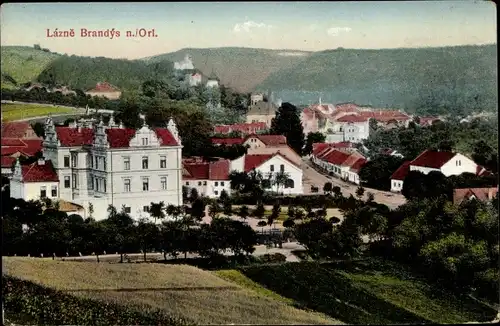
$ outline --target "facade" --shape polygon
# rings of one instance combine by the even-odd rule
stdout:
[[[49,198],[53,200],[59,199],[59,179],[51,161],[47,161],[41,159],[31,164],[22,166],[20,162],[17,158],[12,177],[10,181],[10,194],[12,198],[16,198],[23,199],[27,201],[32,200],[39,200],[45,198]]]
[[[367,161],[366,159],[360,158],[350,167],[348,174],[348,181],[357,185],[359,185],[361,181],[359,176],[359,172],[364,165]]]
[[[430,150],[426,150],[412,161],[406,162],[399,168],[394,173],[391,177],[391,191],[398,192],[402,190],[406,175],[411,171],[418,171],[426,175],[433,171],[440,171],[444,176],[448,177],[452,175],[459,175],[463,173],[470,173],[480,175],[486,172],[484,168],[478,165],[471,159],[461,154],[448,151]]]
[[[264,99],[263,94],[255,94],[251,95],[251,104],[248,110],[246,117],[246,123],[265,123],[268,129],[271,127],[272,119],[275,118],[277,109],[278,109],[277,103],[274,103],[273,93],[269,93],[266,102]]]
[[[97,219],[107,218],[107,207],[112,204],[119,210],[123,209],[134,218],[149,216],[148,210],[151,202],[163,201],[168,205],[182,205],[182,174],[181,153],[182,147],[175,123],[170,119],[167,128],[151,129],[145,124],[137,130],[116,126],[111,118],[108,127],[101,122],[93,128],[84,128],[80,126],[56,127],[49,117],[45,125],[45,139],[43,143],[43,155],[46,161],[50,161],[58,177],[58,198],[85,207],[86,216],[90,216],[89,205],[93,207],[93,217]]]
[[[344,148],[338,148],[333,144],[320,143],[318,144],[313,144],[313,152],[311,156],[311,161],[331,175],[356,184],[360,184],[360,179],[358,174],[361,168],[367,161],[367,160],[362,154],[355,150],[345,151]]]
[[[266,190],[283,193],[284,194],[303,194],[303,185],[302,181],[303,175],[302,169],[284,156],[279,153],[272,155],[245,155],[232,161],[230,169],[232,171],[250,173],[253,171],[260,172],[264,178],[272,180],[278,172],[284,172],[288,174],[288,178],[284,185],[275,185],[272,181],[267,184]]]
[[[301,156],[295,152],[292,148],[285,144],[283,145],[269,145],[264,147],[250,148],[247,150],[247,154],[254,155],[252,154],[269,155],[280,154],[282,155],[298,166],[301,166],[302,162]]]
[[[282,135],[262,135],[252,134],[254,135],[249,135],[244,139],[243,144],[249,147],[249,149],[253,149],[286,145],[287,143],[286,137]]]
[[[188,75],[188,82],[190,86],[196,86],[202,83],[202,75],[199,73],[193,73]]]
[[[106,82],[100,82],[102,83],[97,83],[96,87],[84,93],[93,97],[94,96],[103,97],[112,100],[116,100],[120,98],[121,94],[121,92],[117,87],[113,86]]]
[[[224,189],[229,196],[231,194],[231,190],[229,177],[230,171],[230,160],[221,160],[213,162],[206,162],[200,161],[190,162],[186,160],[183,163],[183,173],[182,178],[183,186],[187,186],[190,192],[193,188],[197,189],[199,195],[211,198],[218,198]]]

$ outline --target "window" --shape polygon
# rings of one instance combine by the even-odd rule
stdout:
[[[294,181],[291,179],[287,179],[285,182],[285,188],[294,188]]]
[[[273,172],[274,172],[274,165],[270,165],[270,171]]]
[[[40,189],[40,197],[42,198],[46,198],[47,194],[46,192],[47,192],[46,186],[42,186]]]
[[[150,209],[150,207],[148,206],[143,206],[143,211],[149,213]]]
[[[130,157],[123,157],[124,170],[130,170]]]
[[[189,186],[189,182],[186,182],[186,186]]]
[[[166,156],[161,156],[160,159],[160,168],[166,168]]]
[[[51,189],[51,197],[57,197],[57,186],[52,186]]]
[[[148,169],[148,157],[143,157],[142,160],[142,169]]]
[[[90,168],[93,168],[94,166],[94,164],[93,157],[90,153],[88,157]]]
[[[77,188],[78,184],[77,176],[78,175],[74,174],[72,176],[72,187],[73,189]]]
[[[198,183],[198,186],[201,186],[202,184],[202,182],[200,180]]]
[[[459,160],[456,161],[456,166],[461,166],[461,161]]]
[[[103,184],[103,192],[106,192],[106,179],[101,179],[101,180]]]
[[[204,181],[203,184],[205,187],[207,185],[207,181]]]
[[[131,212],[131,208],[129,206],[125,206],[124,209],[125,213],[130,214]]]
[[[99,168],[99,163],[98,165],[99,161],[98,163],[98,157],[96,156],[94,156],[94,162],[95,160],[94,168],[97,169]]]
[[[102,169],[107,170],[107,161],[105,157],[103,159],[103,164],[104,168]]]
[[[224,182],[221,182],[221,186],[224,186]]]
[[[77,167],[77,155],[73,154],[72,153],[71,159],[71,163],[72,167]]]
[[[64,156],[64,167],[70,167],[70,156]]]
[[[149,189],[149,182],[148,178],[143,178],[142,181],[142,185],[143,191],[148,191]]]
[[[217,195],[218,195],[218,191],[214,191],[214,194]]]
[[[161,188],[162,190],[166,190],[167,188],[167,177],[161,177]]]
[[[142,146],[147,146],[148,144],[148,138],[142,138]]]
[[[280,170],[281,172],[285,172],[285,167],[282,163],[280,166]]]
[[[131,180],[129,179],[124,179],[124,191],[127,192],[131,192]]]
[[[100,191],[100,186],[98,178],[96,178],[98,177],[94,178],[95,189],[96,191]]]
[[[71,186],[70,176],[64,176],[64,188],[70,188]]]
[[[216,188],[218,186],[218,182],[216,180],[215,184]]]

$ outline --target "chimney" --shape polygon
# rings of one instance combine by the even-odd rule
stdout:
[[[43,158],[39,158],[37,163],[40,167],[41,166],[45,165],[45,159]]]

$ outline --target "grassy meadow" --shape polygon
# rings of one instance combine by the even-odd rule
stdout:
[[[40,117],[47,116],[50,114],[56,115],[57,114],[67,114],[76,113],[74,114],[82,113],[81,110],[64,107],[48,105],[12,104],[8,103],[7,104],[1,103],[1,109],[2,121],[13,121],[36,117]]]
[[[318,313],[305,311],[292,307],[286,303],[256,290],[232,281],[223,279],[212,273],[187,265],[143,264],[114,264],[87,262],[54,261],[50,259],[18,258],[10,257],[2,259],[5,274],[68,293],[75,296],[146,310],[160,310],[173,317],[191,321],[196,324],[218,324],[241,323],[264,324],[340,324],[342,323]]]

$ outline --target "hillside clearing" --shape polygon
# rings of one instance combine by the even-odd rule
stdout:
[[[210,273],[191,266],[183,265],[145,264],[99,264],[83,262],[65,262],[42,259],[3,257],[4,274],[23,279],[79,296],[144,309],[159,309],[171,315],[202,324],[250,323],[255,324],[285,323],[294,324],[330,324],[336,321],[288,306],[284,303],[264,297],[233,283],[224,280]]]
[[[497,312],[492,309],[466,298],[459,298],[449,293],[445,293],[421,281],[387,273],[384,269],[376,272],[375,267],[370,265],[366,266],[353,262],[352,266],[348,268],[339,264],[322,264],[314,262],[303,262],[278,265],[243,267],[239,269],[245,276],[282,296],[295,300],[298,304],[323,313],[347,323],[358,324],[443,323],[462,323],[472,321],[488,321],[493,319]]]
[[[60,114],[83,113],[83,111],[79,109],[75,109],[64,107],[49,105],[40,105],[18,104],[6,104],[2,103],[1,106],[2,121],[13,121],[36,117],[42,117],[51,114],[55,115]]]

